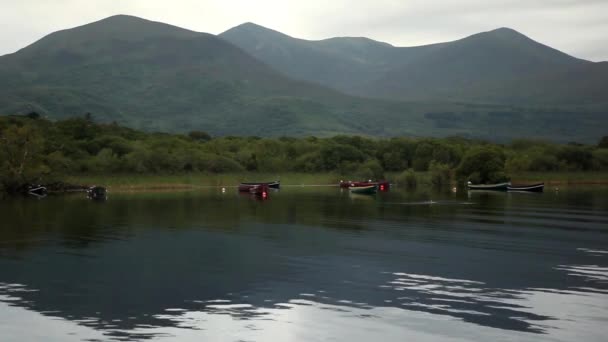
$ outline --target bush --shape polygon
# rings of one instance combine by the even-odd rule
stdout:
[[[192,131],[188,133],[188,137],[195,141],[199,141],[204,142],[208,141],[212,139],[210,135],[208,133],[201,131]]]
[[[88,164],[88,169],[93,172],[111,172],[119,170],[121,165],[121,161],[117,155],[109,148],[103,148],[95,157],[91,158]]]
[[[433,158],[434,146],[427,142],[421,142],[417,147],[414,155],[413,166],[414,170],[419,171],[427,171],[431,161]]]
[[[502,150],[495,146],[475,146],[468,151],[465,155],[456,171],[456,174],[459,180],[468,180],[474,183],[492,183],[501,182],[507,180],[505,172],[505,156]]]
[[[384,178],[384,171],[378,160],[374,159],[370,159],[364,163],[359,166],[356,172],[356,175],[358,178],[368,180],[366,179],[378,180]]]
[[[444,187],[450,185],[451,181],[451,173],[450,169],[448,165],[433,161],[429,167],[430,174],[431,184],[436,187]]]
[[[507,159],[505,163],[505,170],[508,174],[512,174],[517,173],[528,171],[530,170],[531,163],[532,163],[530,158],[528,155],[514,154]]]
[[[544,171],[556,171],[559,167],[559,163],[556,157],[552,155],[546,154],[537,154],[531,158],[529,167],[529,171],[543,172]]]
[[[570,145],[564,146],[558,151],[557,157],[560,162],[567,171],[571,171],[590,170],[593,164],[593,157],[591,151],[586,147]]]
[[[402,172],[396,179],[398,184],[403,184],[406,188],[411,189],[412,189],[416,188],[417,184],[417,178],[416,174],[413,169],[409,169],[407,170]]]
[[[44,140],[41,134],[36,127],[29,125],[19,126],[11,126],[0,131],[0,182],[4,191],[11,192],[16,191],[24,185],[30,183],[39,183],[42,177],[50,173],[49,167],[45,164],[43,150],[44,144]]]
[[[608,148],[603,148],[605,149],[599,149],[593,152],[593,167],[595,170],[604,171],[608,170]]]

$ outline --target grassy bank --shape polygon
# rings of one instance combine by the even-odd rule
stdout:
[[[569,185],[601,184],[608,185],[608,172],[594,172],[590,171],[588,172],[530,172],[513,175],[511,179],[513,183],[525,183],[544,182],[549,185]]]
[[[240,173],[211,174],[205,173],[196,173],[161,175],[155,174],[122,174],[100,175],[76,175],[65,177],[65,182],[73,184],[94,185],[102,185],[107,187],[111,190],[117,191],[166,190],[193,189],[201,187],[224,187],[237,186],[240,182],[253,181],[267,181],[280,180],[283,185],[323,185],[336,184],[340,181],[340,176],[330,173],[290,173],[278,174],[247,172]]]
[[[284,186],[293,185],[322,185],[337,184],[341,179],[349,180],[334,173],[284,173],[278,174],[247,172],[237,173],[214,174],[202,173],[172,174],[119,174],[97,175],[76,175],[65,177],[65,182],[73,184],[92,185],[103,185],[114,191],[176,190],[183,189],[195,189],[201,187],[224,187],[237,186],[240,182],[249,181],[265,181],[280,180]],[[512,176],[512,183],[525,183],[544,182],[549,185],[608,184],[608,172],[556,172],[554,173],[523,173]],[[430,185],[430,172],[416,172],[419,186]],[[386,178],[394,182],[399,173],[387,173]]]

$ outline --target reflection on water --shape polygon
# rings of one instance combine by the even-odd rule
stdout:
[[[196,341],[335,340],[368,341],[376,337],[388,341],[516,340],[603,341],[608,312],[608,190],[572,190],[539,194],[477,193],[412,193],[399,191],[359,197],[336,189],[288,188],[263,201],[214,190],[184,193],[142,194],[114,194],[107,203],[90,202],[80,196],[51,197],[39,202],[23,199],[0,202],[0,332],[11,341],[126,340]]]

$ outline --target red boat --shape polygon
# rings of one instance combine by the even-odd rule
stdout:
[[[377,185],[378,189],[378,191],[388,191],[390,188],[390,184],[389,182],[385,180],[375,182],[365,181],[352,182],[352,181],[345,182],[341,180],[340,185],[341,188],[360,187],[364,187],[368,186]]]
[[[238,188],[239,192],[247,192],[254,195],[259,196],[263,198],[268,198],[269,188],[268,184],[251,184],[241,183]]]

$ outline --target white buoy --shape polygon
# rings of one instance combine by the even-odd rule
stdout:
[[[226,192],[226,188],[224,187],[223,186],[221,190],[223,194],[224,193]]]

